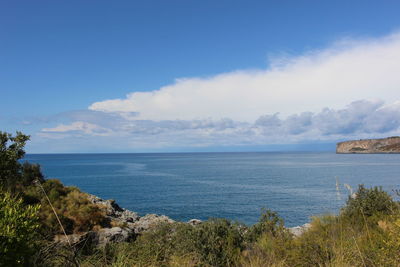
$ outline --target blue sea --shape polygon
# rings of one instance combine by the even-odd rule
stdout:
[[[329,213],[337,213],[346,200],[349,192],[343,185],[347,184],[356,189],[359,183],[368,186],[378,185],[391,192],[395,189],[400,189],[400,154],[390,154],[346,155],[329,152],[319,152],[269,153],[181,153],[139,154],[29,154],[24,159],[40,164],[46,177],[59,179],[66,185],[74,185],[85,191],[105,199],[114,199],[123,207],[143,215],[149,213],[164,214],[176,220],[185,221],[195,218],[204,220],[213,217],[223,217],[249,224],[256,223],[263,207],[274,210],[285,220],[286,226],[294,226],[303,224],[309,221],[311,216]],[[337,191],[336,180],[340,184]]]

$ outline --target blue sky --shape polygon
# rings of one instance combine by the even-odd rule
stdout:
[[[215,1],[0,1],[0,122],[1,130],[10,131],[20,130],[33,136],[27,152],[119,152],[263,150],[274,149],[281,144],[292,144],[297,147],[307,144],[325,144],[348,138],[377,137],[399,133],[399,116],[400,84],[395,71],[399,47],[400,1]]]

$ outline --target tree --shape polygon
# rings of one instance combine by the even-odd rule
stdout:
[[[20,160],[24,157],[25,153],[24,148],[26,143],[30,137],[19,132],[18,131],[14,137],[12,134],[0,131],[0,187],[14,192],[18,187],[30,185],[35,180],[44,181],[43,175],[41,173],[39,165],[27,163],[21,164]]]

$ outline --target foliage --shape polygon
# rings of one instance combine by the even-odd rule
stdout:
[[[211,266],[233,266],[238,261],[240,254],[244,247],[244,239],[243,234],[244,226],[236,223],[233,223],[225,219],[214,219],[203,223],[191,229],[188,227],[182,229],[177,236],[177,243],[181,245],[181,249],[188,254],[195,254],[203,264]]]
[[[50,179],[44,182],[42,186],[54,208],[67,233],[67,234],[76,233],[87,231],[98,225],[107,226],[108,222],[105,217],[105,213],[97,205],[93,204],[89,201],[86,193],[83,193],[75,187],[66,187],[59,181],[54,179]],[[51,237],[56,234],[62,234],[62,231],[52,208],[48,202],[47,198],[43,197],[43,192],[37,187],[31,187],[30,189],[25,191],[25,197],[32,200],[33,199],[40,200],[41,206],[39,214],[42,225],[42,232]]]
[[[393,213],[398,211],[398,205],[387,192],[383,191],[381,187],[374,187],[369,189],[364,187],[363,185],[359,185],[358,189],[354,196],[349,196],[346,205],[342,210],[341,214],[343,218],[354,221],[355,222],[359,222],[367,219],[373,221],[379,220],[382,216],[386,216]]]
[[[30,136],[25,135],[18,131],[14,137],[11,133],[0,132],[0,184],[3,188],[14,192],[22,187],[31,185],[34,180],[44,181],[43,175],[41,174],[39,166],[34,164],[32,165],[28,163],[21,164],[20,161],[25,154],[24,147]]]
[[[380,221],[378,225],[382,229],[385,234],[387,234],[387,238],[383,238],[383,244],[380,250],[381,257],[380,258],[380,264],[383,266],[395,266],[399,264],[400,260],[400,216],[396,215],[389,221]]]
[[[11,195],[9,192],[0,191],[0,266],[14,266],[27,264],[31,255],[35,252],[36,248],[35,243],[37,236],[35,231],[39,228],[38,215],[38,211],[40,207],[37,205],[24,205],[22,199]]]
[[[107,262],[106,266],[215,266],[235,266],[240,259],[242,249],[244,248],[242,226],[224,219],[213,219],[196,226],[180,223],[169,224],[163,223],[139,236],[133,243],[127,244],[110,244],[99,253],[85,258],[83,265],[96,265],[101,262]]]
[[[277,213],[270,210],[263,210],[258,223],[257,223],[250,227],[246,234],[246,238],[248,243],[248,248],[245,252],[242,260],[244,265],[253,265],[259,263],[265,264],[265,266],[270,266],[274,264],[282,264],[291,245],[293,237],[287,228],[285,228],[283,219],[279,217]]]
[[[267,235],[273,237],[289,237],[289,233],[284,226],[284,222],[282,218],[280,218],[276,212],[269,210],[263,210],[263,211],[258,222],[252,226],[246,234],[246,237],[249,242],[253,242],[256,241],[263,236]]]

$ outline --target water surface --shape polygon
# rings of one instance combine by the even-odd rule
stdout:
[[[193,218],[204,219],[211,217],[223,217],[251,224],[256,222],[263,207],[277,211],[285,220],[287,227],[306,223],[312,215],[337,212],[346,199],[348,193],[343,184],[348,184],[355,188],[362,183],[368,186],[380,185],[387,190],[400,189],[400,154],[348,155],[323,152],[291,153],[273,153],[214,153],[124,154],[31,154],[26,156],[26,160],[41,164],[44,174],[49,178],[59,178],[64,184],[78,186],[82,190],[106,199],[115,199],[121,206],[143,215],[147,213],[165,214],[176,220],[186,221]],[[340,196],[336,190],[336,177],[340,184]]]

